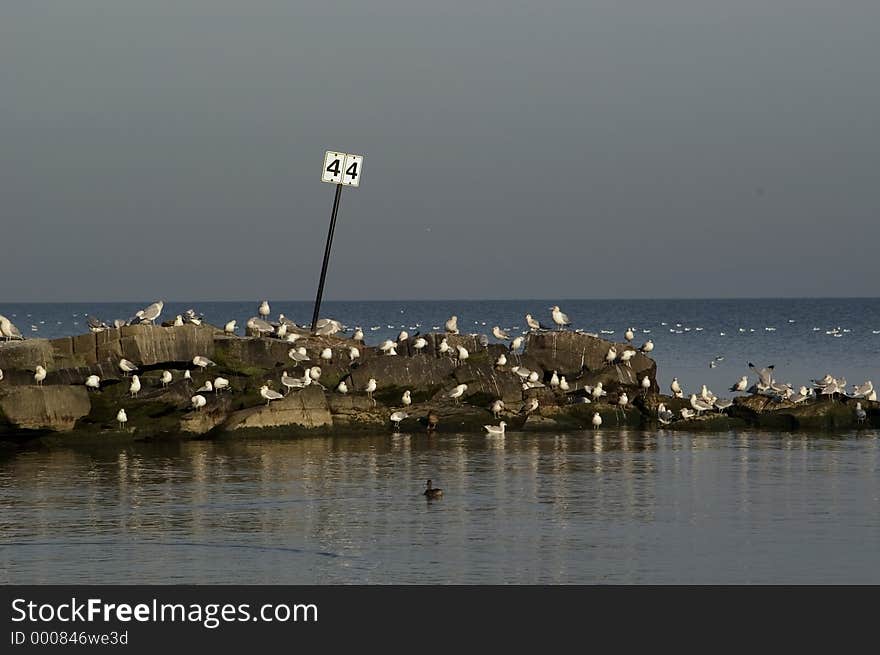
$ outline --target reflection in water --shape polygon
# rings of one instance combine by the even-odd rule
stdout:
[[[700,435],[661,431],[602,430],[558,435],[508,434],[502,437],[453,434],[406,434],[262,441],[231,440],[154,443],[56,450],[7,451],[0,459],[0,583],[98,582],[203,583],[442,582],[880,582],[880,493],[877,432],[866,431],[837,438],[792,434],[740,433]],[[421,492],[428,477],[446,491],[442,501],[426,502]]]

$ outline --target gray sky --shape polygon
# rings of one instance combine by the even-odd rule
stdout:
[[[877,295],[880,204],[880,4],[875,0],[444,0],[422,9],[410,0],[292,2],[288,0],[38,0],[0,4],[0,301],[313,298],[321,260],[334,187],[319,182],[325,148],[365,154],[362,187],[343,192],[326,299]]]

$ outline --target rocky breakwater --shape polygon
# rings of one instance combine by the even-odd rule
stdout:
[[[50,436],[54,438],[169,438],[267,434],[290,435],[320,432],[391,429],[393,413],[403,412],[399,430],[481,430],[484,424],[505,421],[510,429],[588,429],[596,411],[607,425],[639,425],[649,418],[641,409],[657,390],[655,361],[639,352],[626,362],[606,363],[606,354],[613,345],[620,352],[630,347],[572,331],[536,332],[526,336],[518,352],[503,343],[481,345],[479,335],[427,334],[416,348],[416,336],[395,344],[396,356],[340,335],[318,336],[291,327],[288,338],[230,336],[214,326],[189,324],[176,327],[137,325],[53,340],[35,339],[0,344],[0,436],[8,441]],[[606,394],[587,404],[588,390],[601,381]],[[119,368],[123,358],[138,366],[131,375]],[[229,383],[222,390],[207,389],[219,376]],[[192,363],[195,357],[205,357],[213,363],[203,369]],[[39,385],[33,373],[40,365],[48,371]],[[199,393],[207,400],[196,410],[192,398]],[[97,389],[84,384],[93,375],[100,379]],[[626,393],[631,403],[619,408],[619,395]],[[138,375],[139,391],[132,391],[132,375]],[[128,420],[121,424],[116,418],[122,408]],[[270,400],[266,389],[283,394]]]

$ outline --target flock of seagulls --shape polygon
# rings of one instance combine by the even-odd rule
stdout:
[[[320,362],[331,365],[336,357],[347,356],[350,364],[362,357],[358,346],[349,346],[346,352],[336,353],[328,346],[311,356],[303,346],[294,345],[305,329],[280,313],[277,321],[270,321],[271,307],[265,299],[257,307],[257,314],[246,321],[246,327],[259,336],[269,336],[292,343],[288,354],[293,363],[304,367],[303,375],[295,378],[284,371],[281,377],[284,394],[272,389],[270,380],[260,388],[260,395],[269,404],[296,390],[315,384],[321,386],[321,366],[306,364]],[[821,397],[846,397],[875,401],[877,395],[870,380],[848,392],[846,380],[828,375],[796,390],[791,384],[780,384],[773,377],[774,366],[759,369],[749,363],[758,380],[752,384],[745,374],[729,390],[733,392],[764,395],[797,404]],[[633,358],[639,353],[650,354],[654,349],[654,342],[650,337],[638,348],[633,343],[638,332],[633,326],[624,330],[625,347],[610,346],[604,357],[605,365],[631,367]],[[679,416],[686,420],[710,411],[724,411],[732,405],[732,401],[719,398],[704,385],[699,393],[690,393],[689,406],[679,411]],[[125,325],[155,324],[161,316],[165,303],[159,300],[138,311],[127,321],[116,320],[111,325],[91,316],[86,317],[89,329],[95,332]],[[600,400],[608,395],[601,382],[579,387],[554,370],[548,382],[552,389],[567,393],[581,389],[587,394],[578,401],[588,403]],[[491,327],[491,335],[499,341],[508,342],[508,350],[496,357],[495,366],[503,370],[522,349],[525,333],[514,336],[511,330],[497,325]],[[430,343],[417,332],[411,336],[404,328],[395,340],[385,339],[377,348],[386,356],[394,356],[405,341],[417,355],[425,352]],[[529,331],[563,330],[571,326],[572,320],[557,304],[549,308],[552,327],[543,324],[529,313],[524,316]],[[230,389],[230,381],[222,376],[204,381],[191,398],[192,407],[199,411],[209,403],[204,394],[217,394]],[[135,399],[143,388],[138,365],[122,357],[117,364],[124,377],[130,376],[129,395]],[[445,336],[436,347],[440,353],[449,356],[458,367],[468,360],[471,354],[462,344],[450,345]],[[523,389],[528,390],[546,386],[539,372],[517,365],[508,369],[520,377]],[[316,325],[315,335],[331,335],[348,329],[335,319],[320,319]],[[0,336],[6,341],[23,338],[21,331],[6,317],[0,314]],[[391,421],[396,429],[409,417],[405,409],[413,402],[408,389],[401,398],[402,408],[391,413]],[[174,317],[172,325],[201,324],[202,316],[191,308]],[[457,405],[466,394],[468,384],[458,384],[444,395]],[[191,364],[202,374],[216,363],[203,356],[195,356]],[[461,334],[457,315],[451,315],[444,325],[447,335]],[[336,393],[345,394],[358,392],[349,381],[343,379],[333,388]],[[520,414],[536,412],[540,403],[535,396],[524,402]],[[630,401],[627,393],[619,393],[613,404],[618,411],[625,411]],[[661,423],[671,422],[676,416],[661,404],[656,412]],[[378,387],[377,379],[371,378],[362,390],[375,406],[373,394]],[[101,390],[101,378],[91,374],[84,382],[88,390]],[[498,399],[491,404],[492,415],[498,420],[506,409],[502,400]],[[502,421],[496,426],[484,426],[488,435],[503,436],[506,423]],[[34,378],[36,384],[41,386],[47,375],[46,366],[36,366]],[[684,392],[677,378],[673,378],[670,389],[675,398],[684,398]],[[160,380],[163,389],[173,383],[173,374],[163,370]],[[224,326],[224,333],[235,335],[238,321],[230,320]],[[650,393],[652,383],[647,375],[639,383],[643,393]],[[355,326],[352,339],[362,344],[364,340],[363,328]],[[602,418],[596,411],[590,422],[595,429],[602,425]],[[717,356],[709,365],[714,368],[725,357]],[[481,346],[488,346],[487,335],[479,335]],[[128,421],[121,408],[119,422],[123,426]],[[191,370],[186,370],[183,377],[189,383],[192,379]],[[865,413],[859,402],[855,411]],[[844,333],[849,331],[841,329],[831,332]],[[679,323],[673,330],[683,329]]]

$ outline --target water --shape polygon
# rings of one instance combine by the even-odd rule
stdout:
[[[404,301],[364,302],[325,302],[321,315],[334,317],[348,325],[363,325],[369,345],[397,335],[401,329],[425,332],[442,325],[451,314],[458,314],[460,330],[490,334],[493,324],[517,331],[525,330],[524,316],[527,311],[549,324],[549,305],[560,304],[573,320],[573,327],[602,334],[607,339],[621,341],[626,327],[637,327],[636,345],[653,338],[661,388],[665,390],[674,375],[690,390],[704,383],[720,394],[748,370],[747,363],[775,364],[777,380],[801,385],[827,373],[858,383],[880,377],[880,298],[865,299],[608,300]],[[109,321],[129,317],[151,300],[126,303],[56,304],[0,303],[0,313],[12,318],[26,336],[55,337],[85,332],[85,314],[91,313]],[[242,330],[247,318],[256,314],[257,302],[189,302],[167,304],[162,318],[166,320],[192,306],[204,314],[209,322],[221,326],[234,317]],[[311,322],[312,302],[270,301],[274,317],[280,312],[301,324]],[[709,368],[709,362],[723,356],[716,368]]]
[[[458,434],[345,436],[291,440],[155,443],[72,449],[22,451],[0,458],[0,583],[619,583],[880,582],[880,451],[877,431],[829,436],[743,432],[715,435],[602,431],[561,435],[509,434],[502,440]],[[428,476],[446,491],[443,500],[429,502],[419,495]]]
[[[708,435],[602,430],[598,433],[510,434],[503,440],[459,434],[346,436],[288,440],[232,440],[0,451],[0,583],[348,583],[801,582],[880,583],[880,487],[877,431],[811,435],[740,432]],[[363,326],[370,344],[405,330],[428,332],[455,312],[463,332],[489,332],[494,324],[522,330],[525,311],[547,321],[549,305],[559,303],[578,327],[618,340],[630,324],[638,329],[637,344],[652,337],[662,386],[676,374],[688,390],[704,383],[720,392],[747,371],[746,363],[776,364],[777,379],[799,384],[828,371],[857,382],[880,378],[880,299],[808,300],[491,301],[326,303],[324,315]],[[108,320],[130,316],[147,302],[117,304],[0,304],[26,335],[52,337],[82,332],[87,311]],[[241,325],[256,311],[256,303],[168,303],[165,318],[194,306],[216,325],[236,317]],[[302,323],[310,319],[311,303],[275,302],[271,306]],[[428,503],[420,494],[428,476],[447,491],[442,501]],[[715,356],[725,357],[715,369],[707,367]]]

